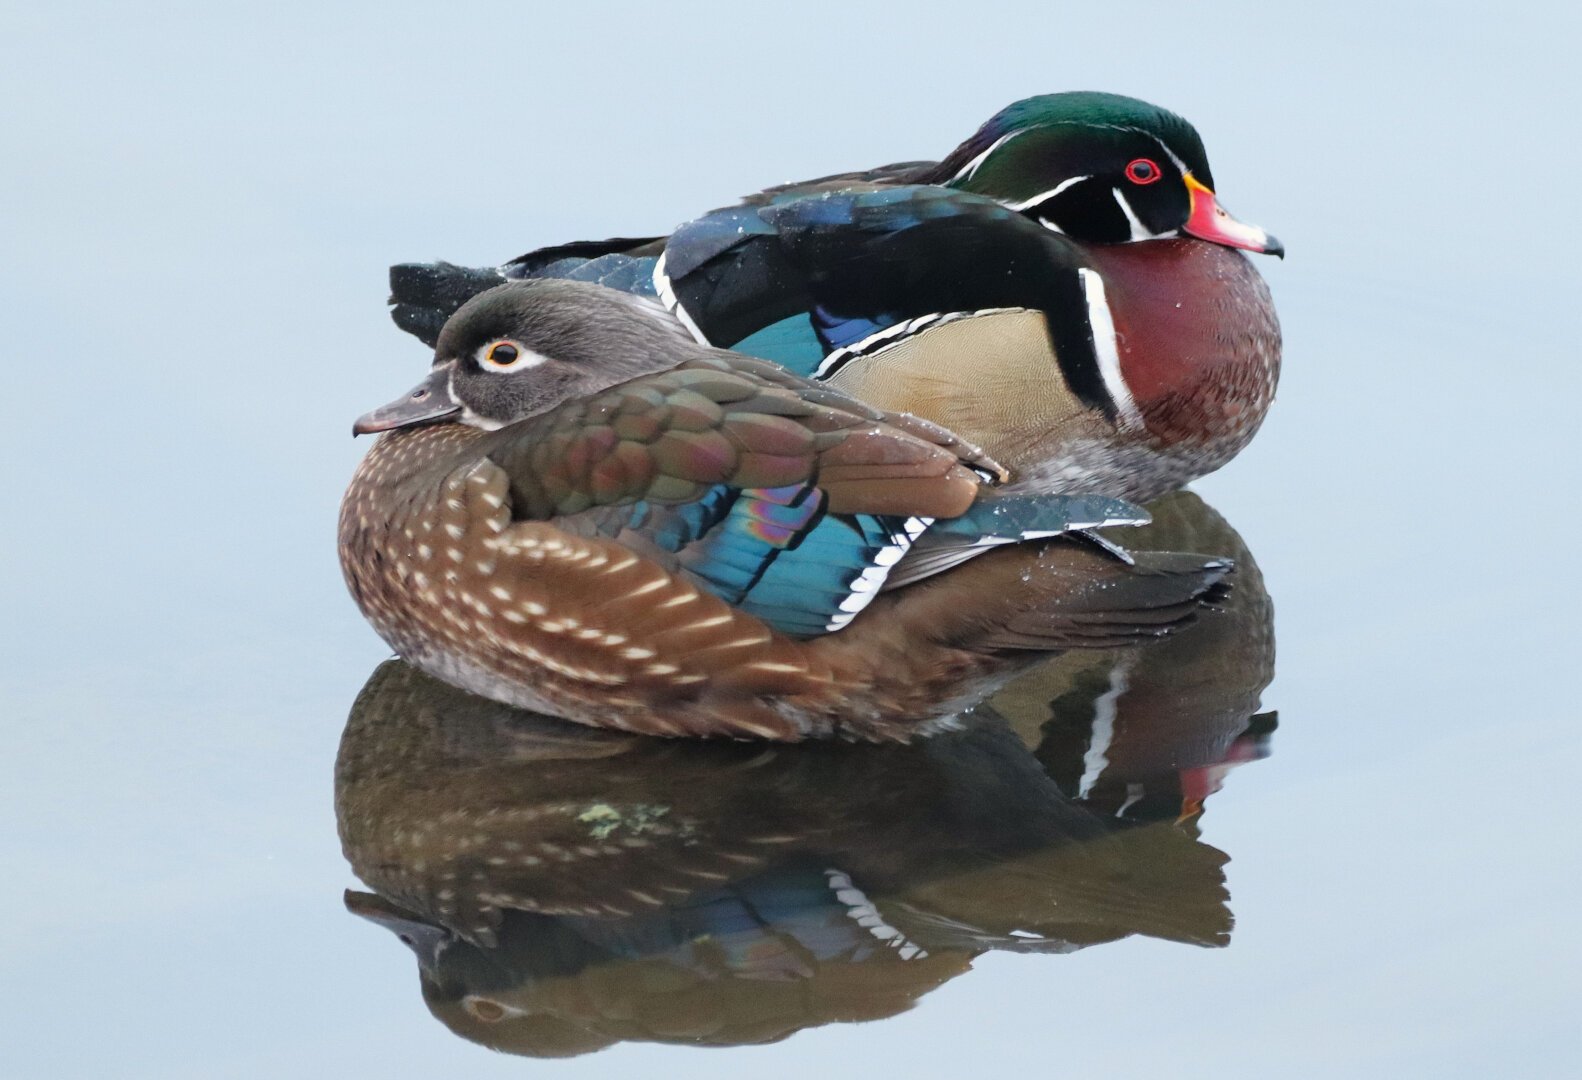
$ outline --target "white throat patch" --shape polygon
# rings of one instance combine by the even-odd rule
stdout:
[[[1128,222],[1130,231],[1130,238],[1132,242],[1154,239],[1158,236],[1148,230],[1139,219],[1120,188],[1111,188],[1115,200]]]

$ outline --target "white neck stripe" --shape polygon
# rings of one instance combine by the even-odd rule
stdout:
[[[1110,764],[1108,752],[1114,740],[1118,700],[1128,687],[1131,662],[1130,657],[1117,665],[1111,673],[1109,688],[1094,701],[1094,719],[1091,726],[1089,745],[1084,755],[1084,771],[1078,783],[1077,799],[1087,799]]]
[[[1120,426],[1124,429],[1140,429],[1144,424],[1122,373],[1114,324],[1101,276],[1096,271],[1084,268],[1077,271],[1083,286],[1095,356],[1104,385],[1115,406]]]
[[[1145,132],[1156,142],[1184,176],[1190,173],[1190,169],[1182,159],[1158,136]]]

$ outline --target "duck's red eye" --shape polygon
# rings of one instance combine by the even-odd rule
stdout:
[[[1139,158],[1130,162],[1126,167],[1126,176],[1132,182],[1139,185],[1146,185],[1158,181],[1163,174],[1154,160]]]

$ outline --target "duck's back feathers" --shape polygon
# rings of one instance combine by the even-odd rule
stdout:
[[[491,435],[487,454],[510,476],[515,518],[544,520],[602,506],[648,502],[669,506],[694,502],[719,483],[738,489],[771,489],[816,482],[829,510],[836,513],[900,513],[949,518],[963,513],[976,497],[981,480],[956,451],[979,456],[946,432],[914,423],[892,427],[883,413],[849,399],[836,408],[827,389],[804,394],[733,363],[725,354],[706,354],[670,370],[629,382],[588,399],[570,402]]]
[[[802,376],[823,380],[892,411],[918,414],[987,446],[1017,475],[1046,475],[1080,444],[1102,445],[1119,431],[1140,429],[1141,420],[1121,372],[1104,284],[1083,249],[986,198],[935,187],[898,187],[882,190],[837,193],[717,212],[677,230],[656,270],[661,297],[701,338],[781,364]]]
[[[804,376],[824,376],[831,353],[851,349],[883,332],[898,332],[913,320],[1004,308],[1057,309],[1063,323],[1085,326],[1086,302],[1076,271],[1088,265],[1082,253],[1072,244],[986,198],[933,187],[848,191],[717,211],[679,228],[669,241],[658,273],[661,295],[711,343],[771,359]],[[794,346],[767,348],[748,338],[791,319],[805,332]]]
[[[847,191],[856,188],[872,188],[925,182],[919,178],[937,171],[939,163],[931,161],[909,161],[888,164],[865,170],[837,173],[810,179],[771,186],[758,193],[744,197],[741,201],[746,205],[762,205],[776,200],[831,191]]]
[[[997,544],[1111,524],[1141,523],[1147,516],[1128,504],[1109,499],[994,496],[983,485],[998,465],[949,433],[915,417],[884,414],[831,388],[807,384],[762,361],[709,351],[673,370],[632,381],[589,400],[569,403],[491,435],[487,454],[508,476],[513,521],[550,521],[572,534],[620,539],[663,566],[790,636],[805,637],[839,630],[870,602],[898,566],[908,582],[945,569]],[[924,536],[928,549],[912,567],[907,555]]]
[[[509,261],[501,269],[508,278],[529,278],[539,274],[550,265],[568,260],[590,261],[608,255],[627,255],[635,257],[656,256],[663,251],[666,238],[661,236],[640,238],[619,237],[602,240],[572,242],[536,249]]]

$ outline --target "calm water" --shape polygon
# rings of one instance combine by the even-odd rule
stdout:
[[[864,6],[581,10],[490,4],[445,18],[396,5],[336,10],[287,3],[239,15],[180,5],[0,8],[6,342],[3,713],[0,1072],[27,1077],[568,1075],[739,1076],[1166,1074],[1178,1077],[1570,1075],[1580,994],[1573,911],[1579,850],[1568,790],[1582,747],[1573,702],[1578,372],[1569,189],[1578,171],[1573,12],[1446,5],[1398,14],[1368,4],[1273,15],[1262,5],[1139,5],[1114,16],[1014,3],[882,13]],[[1199,124],[1227,204],[1288,243],[1287,264],[1263,260],[1288,336],[1281,396],[1258,442],[1160,521],[1254,556],[1227,608],[1153,650],[1052,660],[1006,688],[961,733],[908,749],[681,747],[565,730],[468,702],[394,664],[345,596],[333,555],[334,507],[362,447],[345,435],[352,417],[414,382],[427,360],[383,315],[385,265],[438,256],[480,265],[556,239],[650,232],[769,182],[944,151],[1005,101],[1065,87],[1109,87],[1169,104]],[[536,892],[549,913],[443,934],[445,872],[501,892]],[[388,839],[423,822],[481,822],[473,831],[419,828],[421,855]],[[548,843],[572,860],[510,865]]]

